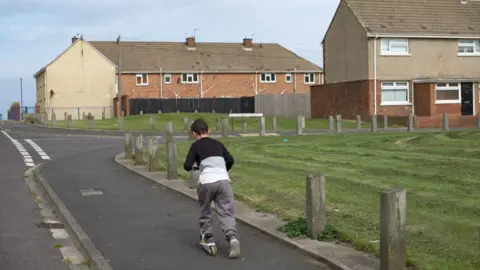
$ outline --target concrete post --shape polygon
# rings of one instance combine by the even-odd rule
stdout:
[[[67,126],[70,130],[72,127],[72,115],[68,115],[67,120]]]
[[[135,150],[135,165],[142,165],[144,164],[143,151],[143,135],[141,134],[137,137],[136,141]]]
[[[335,133],[341,133],[342,131],[341,119],[341,115],[336,115],[335,128]]]
[[[377,122],[377,115],[373,114],[371,117],[371,132],[377,132],[378,127]]]
[[[380,269],[383,270],[405,269],[406,261],[405,232],[406,208],[406,191],[403,189],[397,189],[388,191],[382,192],[380,198]]]
[[[323,173],[314,175],[310,175],[306,177],[306,210],[307,232],[307,236],[311,239],[317,240],[319,236],[322,232],[325,226],[326,220],[325,195],[325,177]]]
[[[278,117],[274,116],[272,118],[272,130],[275,131],[277,130],[277,118]]]
[[[64,120],[67,120],[68,115],[67,112],[64,112]]]
[[[297,135],[302,135],[303,133],[302,117],[303,116],[297,116],[296,127]]]
[[[442,121],[442,126],[444,131],[448,131],[449,130],[448,115],[446,112],[444,112],[442,118],[443,116]]]
[[[477,129],[480,129],[480,112],[478,113],[477,114]]]
[[[221,130],[221,122],[220,118],[216,118],[216,130],[218,130],[216,131]]]
[[[265,132],[266,128],[265,130],[265,117],[262,116],[260,119],[259,126],[259,135],[261,136],[265,136],[266,133]]]
[[[117,120],[117,126],[119,130],[122,130],[123,128],[123,116],[121,117]]]
[[[103,111],[102,114],[102,120],[105,120],[106,118],[105,111]]]
[[[383,116],[383,127],[384,129],[388,128],[388,117],[385,113]]]
[[[52,115],[52,127],[55,128],[56,126],[56,116],[54,112]]]
[[[247,121],[246,119],[242,119],[242,128],[243,132],[247,131],[247,124],[248,126]]]
[[[89,127],[90,129],[94,129],[95,127],[95,118],[96,117],[92,116],[91,117],[89,120]]]
[[[158,157],[157,151],[161,149],[158,148],[156,137],[149,139],[149,147],[148,151],[149,155],[149,162],[148,160],[149,167],[149,171],[152,172],[158,171],[158,162],[157,155]]]
[[[361,116],[357,114],[356,117],[356,127],[357,129],[361,129]]]
[[[140,110],[140,115],[143,115],[143,110]]]
[[[231,128],[232,134],[234,132],[235,122],[235,118],[231,118]]]
[[[227,138],[228,136],[228,118],[224,118],[223,120],[222,118],[222,124],[221,128],[222,136],[223,138]]]
[[[167,179],[170,180],[174,180],[178,178],[178,169],[177,158],[176,145],[173,139],[173,124],[172,122],[168,122],[166,126],[165,133],[165,139],[167,155]]]
[[[188,117],[185,117],[184,120],[184,131],[187,132],[189,131],[189,121]]]
[[[305,124],[306,126],[305,121],[305,116],[302,116],[301,119],[302,129],[305,129]]]
[[[196,138],[192,131],[191,132],[191,127],[194,121],[195,120],[190,120],[188,124],[188,130],[187,128],[188,132],[187,130],[188,136],[188,140],[192,140],[192,141],[196,139]]]
[[[149,123],[150,121],[150,128],[151,130],[155,130],[155,122],[153,116],[150,116]]]
[[[334,120],[333,116],[329,116],[329,130],[334,130]]]
[[[409,111],[408,118],[408,122],[407,131],[409,132],[413,131],[414,127],[413,129],[414,123],[413,114],[410,112]]]
[[[132,154],[132,134],[130,133],[125,133],[124,141],[124,145],[125,159],[132,159],[133,155]]]

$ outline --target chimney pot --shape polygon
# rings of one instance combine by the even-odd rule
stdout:
[[[196,46],[196,44],[195,37],[191,36],[186,38],[186,43],[187,47],[191,48],[195,48]]]
[[[74,37],[73,36],[71,40],[72,44],[76,42],[78,39],[79,38],[75,36]]]

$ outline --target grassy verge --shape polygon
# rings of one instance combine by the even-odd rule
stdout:
[[[158,130],[163,130],[167,122],[172,121],[173,125],[175,131],[183,131],[184,127],[184,118],[194,119],[201,118],[205,119],[209,125],[213,132],[216,130],[216,119],[228,117],[228,114],[196,113],[162,113],[164,114],[141,115],[129,116],[124,118],[124,130],[150,130],[150,116],[154,117],[155,128]],[[305,129],[329,129],[328,119],[305,119]],[[95,129],[112,130],[117,130],[117,118],[102,120],[95,120]],[[277,118],[277,130],[296,130],[296,119]],[[259,128],[259,118],[247,118],[247,130],[256,132]],[[89,120],[75,120],[71,122],[73,128],[89,128]],[[356,124],[354,120],[342,120],[342,128],[356,128]],[[238,132],[243,130],[243,124],[241,119],[234,119],[234,130]],[[267,131],[272,129],[272,117],[265,118]],[[56,127],[67,127],[67,121],[61,120],[56,120]],[[366,128],[370,126],[368,123],[362,123],[362,127]],[[231,119],[229,119],[229,130],[231,130]],[[51,125],[51,120],[46,124]]]
[[[418,269],[480,269],[480,206],[479,202],[480,186],[480,131],[457,131],[445,133],[348,134],[292,137],[287,141],[280,137],[246,138],[227,139],[223,141],[236,159],[236,164],[231,172],[236,197],[259,210],[276,214],[291,222],[281,230],[292,236],[302,236],[304,232],[305,175],[322,170],[327,176],[328,231],[322,236],[322,240],[338,240],[352,243],[357,249],[378,254],[379,226],[379,191],[396,187],[407,188],[407,231],[406,235],[408,258]],[[179,169],[180,169],[189,146],[188,144],[178,144]],[[186,177],[184,170],[179,170],[181,176]]]

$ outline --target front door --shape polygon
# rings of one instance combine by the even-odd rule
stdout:
[[[461,83],[461,114],[464,115],[472,115],[474,114],[473,109],[473,83],[469,82],[467,83]]]

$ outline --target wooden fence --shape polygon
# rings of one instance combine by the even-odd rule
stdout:
[[[263,113],[267,117],[272,117],[272,116],[288,118],[295,118],[298,116],[304,116],[308,119],[312,118],[311,117],[311,107],[310,94],[301,93],[301,94],[295,93],[297,94],[261,94],[255,96],[255,113]]]

